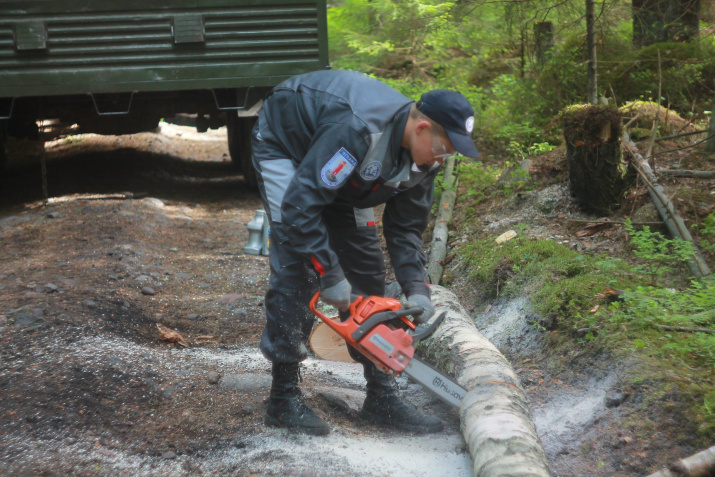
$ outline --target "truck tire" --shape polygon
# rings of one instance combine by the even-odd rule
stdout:
[[[4,121],[0,121],[0,171],[4,170],[8,162],[8,158],[7,141],[8,143],[7,126],[6,121],[2,120]]]
[[[228,145],[232,163],[243,175],[248,187],[253,190],[257,190],[257,181],[252,163],[251,133],[256,120],[256,117],[239,117],[233,112],[229,111],[227,114],[227,123]]]

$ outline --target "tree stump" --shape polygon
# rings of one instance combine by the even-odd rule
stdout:
[[[579,105],[570,107],[561,113],[567,150],[570,192],[583,211],[603,215],[609,215],[620,207],[624,193],[634,186],[636,176],[623,157],[621,146],[622,114],[616,109],[603,106]]]

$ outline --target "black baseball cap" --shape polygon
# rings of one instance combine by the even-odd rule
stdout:
[[[437,89],[423,94],[416,105],[419,110],[433,121],[444,127],[450,140],[458,152],[463,155],[474,158],[480,157],[477,149],[471,137],[474,125],[474,110],[464,95],[457,91],[445,89]]]

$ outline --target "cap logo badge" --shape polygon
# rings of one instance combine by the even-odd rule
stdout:
[[[473,130],[474,126],[474,116],[469,116],[471,117],[467,118],[465,125],[466,131],[471,134]]]

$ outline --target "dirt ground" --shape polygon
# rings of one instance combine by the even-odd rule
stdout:
[[[355,415],[365,391],[359,365],[308,359],[303,370],[303,386],[317,412],[332,422],[329,438],[307,437],[263,426],[270,367],[257,348],[264,321],[263,300],[268,274],[267,258],[242,253],[249,236],[245,225],[262,205],[229,163],[224,130],[198,135],[192,129],[163,124],[160,131],[122,137],[80,136],[46,144],[48,204],[44,204],[40,161],[7,170],[0,191],[0,398],[0,475],[246,475],[467,476],[473,472],[460,432],[458,413],[424,394],[417,385],[400,380],[404,393],[424,411],[438,415],[448,424],[442,434],[418,436],[363,424]],[[673,443],[667,431],[647,441],[616,426],[624,414],[638,420],[636,398],[624,399],[618,376],[620,369],[605,356],[586,362],[578,356],[550,357],[524,303],[496,301],[474,320],[512,361],[532,402],[535,422],[555,473],[560,476],[610,475],[629,476],[646,475],[659,465],[692,453],[687,443]],[[552,179],[564,165],[557,152],[532,166],[532,175],[541,174],[544,190],[519,196],[499,209],[481,210],[483,226],[495,232],[527,222],[531,232],[582,248],[616,252],[624,247],[620,233],[607,233],[575,240],[576,224],[568,228],[533,207],[551,200],[556,216],[578,217],[568,202],[565,184]],[[456,279],[454,288],[468,310],[484,309],[477,292]],[[157,323],[181,333],[190,347],[160,341]],[[561,375],[546,375],[549,362],[561,359],[574,364]],[[642,194],[632,197],[633,210],[648,202]],[[669,427],[677,426],[677,414],[667,416]],[[709,204],[692,203],[695,213]],[[456,221],[466,212],[458,203]]]
[[[458,413],[424,394],[416,385],[400,380],[404,393],[426,412],[437,414],[447,423],[445,432],[425,437],[367,425],[356,417],[365,392],[360,365],[352,363],[331,363],[312,358],[305,362],[302,385],[313,407],[334,426],[327,440],[264,427],[263,417],[270,381],[270,366],[257,349],[264,322],[263,299],[269,275],[267,257],[243,254],[249,236],[245,225],[261,206],[258,196],[248,191],[228,160],[224,129],[199,135],[189,128],[163,124],[161,131],[121,137],[79,136],[46,145],[48,204],[43,206],[41,163],[11,167],[3,182],[0,212],[0,387],[0,475],[377,475],[470,475],[472,466],[459,431]],[[181,333],[189,348],[159,340],[158,324]]]

